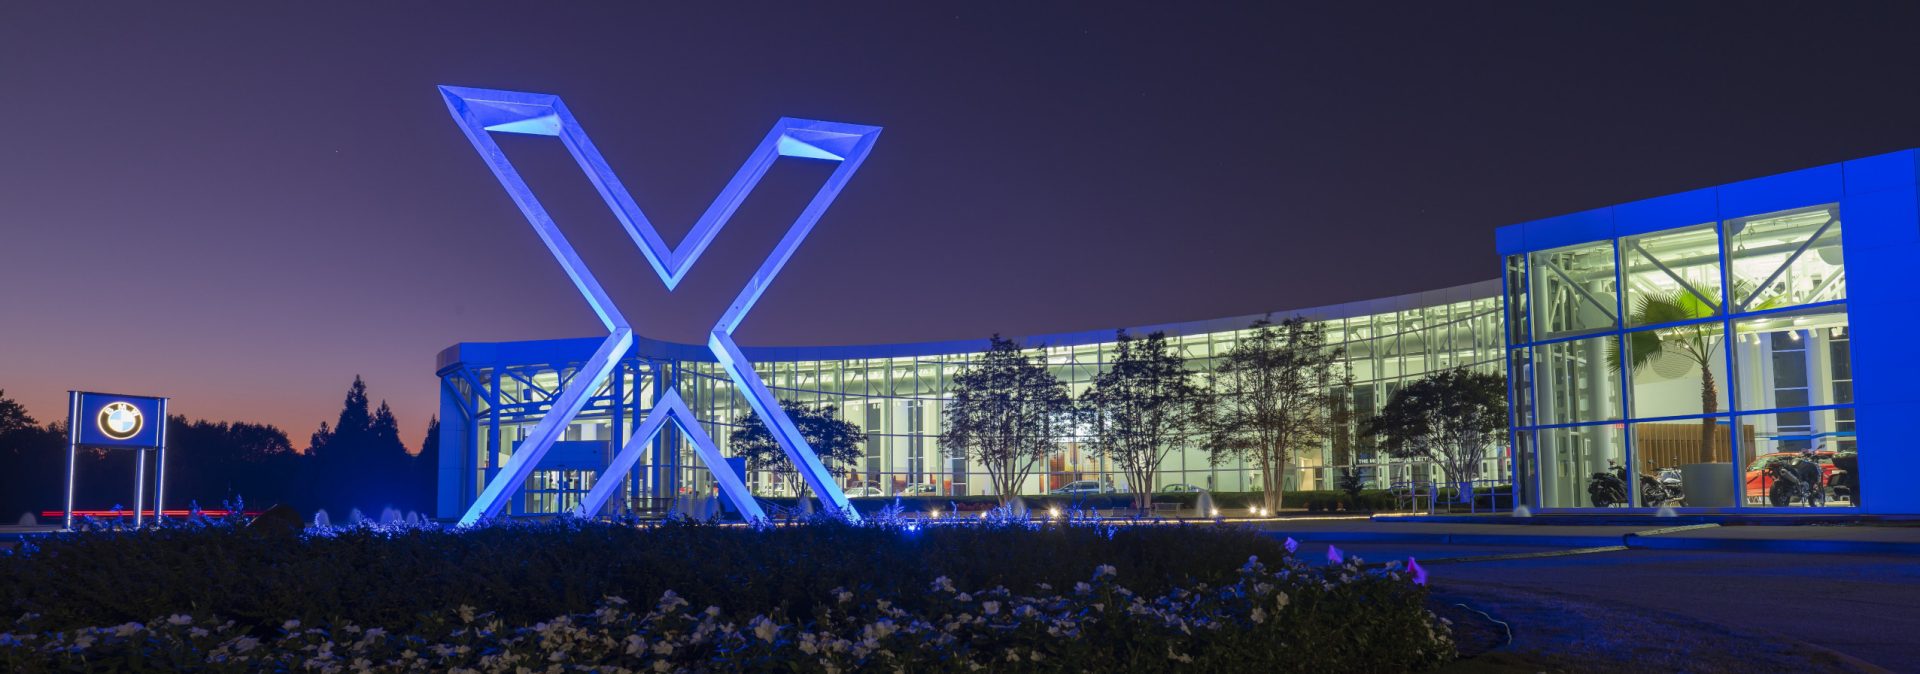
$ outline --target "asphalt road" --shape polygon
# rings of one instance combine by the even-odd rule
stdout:
[[[1586,608],[1613,621],[1644,619],[1653,639],[1671,640],[1657,649],[1683,663],[1691,655],[1727,666],[1702,666],[1703,671],[1731,669],[1744,662],[1748,671],[1772,671],[1788,660],[1819,649],[1841,654],[1840,660],[1810,669],[1859,670],[1862,663],[1895,672],[1920,671],[1920,558],[1860,555],[1628,550],[1545,556],[1552,548],[1357,543],[1337,547],[1373,562],[1417,556],[1428,567],[1435,592],[1531,615],[1511,620],[1524,641],[1529,621],[1556,621],[1559,614],[1576,621]],[[1302,544],[1302,553],[1314,558],[1325,554],[1325,544]],[[1572,609],[1530,612],[1518,606],[1554,604]],[[1513,554],[1511,560],[1485,558]],[[1645,634],[1626,638],[1647,641]]]

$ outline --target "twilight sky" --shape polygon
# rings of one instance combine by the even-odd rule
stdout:
[[[0,5],[0,387],[44,421],[62,416],[68,388],[169,395],[187,416],[277,423],[301,446],[357,373],[396,409],[411,446],[437,404],[434,354],[454,342],[592,336],[600,327],[449,118],[436,83],[560,93],[652,220],[675,242],[780,115],[885,126],[872,156],[739,331],[741,344],[882,343],[1095,329],[1308,307],[1478,281],[1496,275],[1491,233],[1499,225],[1920,145],[1919,17],[1890,2],[1837,11],[1811,4],[1776,11],[1748,5],[1444,3],[1238,8],[1249,13],[1195,13],[1171,3],[1073,5],[973,3],[481,3],[84,3]],[[502,143],[643,335],[696,343],[825,173],[821,164],[780,163],[673,295],[667,294],[556,141],[506,138]]]

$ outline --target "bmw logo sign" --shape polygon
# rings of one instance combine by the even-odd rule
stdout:
[[[127,440],[140,433],[144,425],[144,419],[140,410],[133,404],[116,401],[103,406],[98,414],[96,421],[100,431],[109,438],[116,440]]]

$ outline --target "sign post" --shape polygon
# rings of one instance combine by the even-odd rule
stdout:
[[[153,512],[157,521],[163,511],[164,498],[167,412],[168,398],[70,391],[69,432],[69,453],[64,528],[73,529],[73,520],[78,450],[83,447],[117,450],[130,449],[136,452],[134,513],[136,529],[144,524],[147,487],[146,465],[149,451],[155,452]]]

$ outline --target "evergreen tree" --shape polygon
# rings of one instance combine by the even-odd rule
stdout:
[[[369,402],[364,381],[357,374],[349,389],[337,422],[333,427],[332,442],[343,445],[351,450],[364,448],[369,444],[373,420],[369,408]]]
[[[375,455],[385,459],[399,456],[403,457],[410,454],[399,436],[398,424],[386,401],[382,400],[370,423],[369,436],[371,447]]]
[[[431,417],[426,433],[419,450],[412,458],[414,468],[412,485],[415,502],[419,504],[418,510],[431,516],[437,505],[438,472],[440,436],[440,423],[436,415]]]
[[[440,441],[440,423],[436,414],[430,418],[426,433],[419,450],[415,455],[425,457],[431,453],[437,455]]]
[[[322,421],[318,430],[311,434],[309,444],[305,453],[309,456],[317,456],[323,452],[326,445],[331,441],[333,434],[328,422]]]

